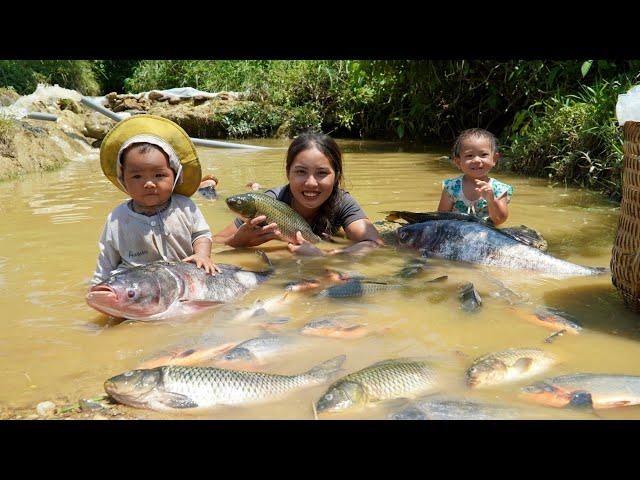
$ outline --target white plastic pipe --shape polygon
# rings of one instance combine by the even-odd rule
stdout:
[[[55,115],[46,113],[38,112],[32,112],[28,114],[27,113],[26,117],[32,119],[48,121],[57,121],[58,117]]]
[[[266,147],[218,141],[190,137],[193,142],[196,146],[229,148],[261,150],[271,149],[270,147]],[[102,106],[83,96],[81,102],[87,106],[99,112],[116,121],[119,121],[123,119],[120,115]]]

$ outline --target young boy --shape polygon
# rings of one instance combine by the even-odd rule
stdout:
[[[513,190],[511,186],[489,177],[488,174],[495,165],[500,156],[496,139],[494,135],[486,130],[478,128],[474,128],[462,132],[455,141],[452,154],[454,162],[464,175],[452,179],[444,180],[442,194],[437,210],[443,212],[455,211],[471,214],[493,222],[496,226],[505,222],[508,216],[508,204],[511,198]]]
[[[184,130],[176,124],[164,118],[150,115],[139,115],[119,122],[103,140],[100,151],[101,165],[103,172],[112,183],[132,198],[114,209],[108,216],[99,244],[100,251],[95,272],[90,284],[94,285],[107,279],[116,269],[142,265],[159,260],[192,262],[212,275],[220,269],[210,259],[212,242],[210,229],[198,207],[188,198],[196,191],[200,183],[201,171],[195,147]]]

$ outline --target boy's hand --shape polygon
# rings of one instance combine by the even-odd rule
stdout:
[[[494,198],[493,190],[489,182],[485,182],[477,179],[474,180],[476,185],[475,190],[488,202],[493,200]]]
[[[198,268],[203,268],[208,273],[214,275],[221,272],[220,268],[208,257],[202,255],[194,254],[182,260],[182,261],[187,262],[195,263]]]

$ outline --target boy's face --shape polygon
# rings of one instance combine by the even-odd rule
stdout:
[[[490,170],[494,167],[500,154],[493,152],[490,140],[480,137],[473,136],[466,139],[461,146],[460,156],[454,158],[454,162],[464,174],[474,179],[482,179],[486,178]]]
[[[123,160],[123,171],[124,183],[128,193],[138,205],[146,207],[160,206],[168,200],[172,193],[175,175],[172,169],[168,167],[168,162],[164,154],[156,149],[152,149],[142,154],[135,148],[127,152]]]

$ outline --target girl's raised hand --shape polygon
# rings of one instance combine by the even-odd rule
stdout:
[[[494,197],[493,190],[489,182],[485,182],[481,180],[475,179],[475,183],[476,185],[475,189],[484,199],[488,201],[493,200]]]

